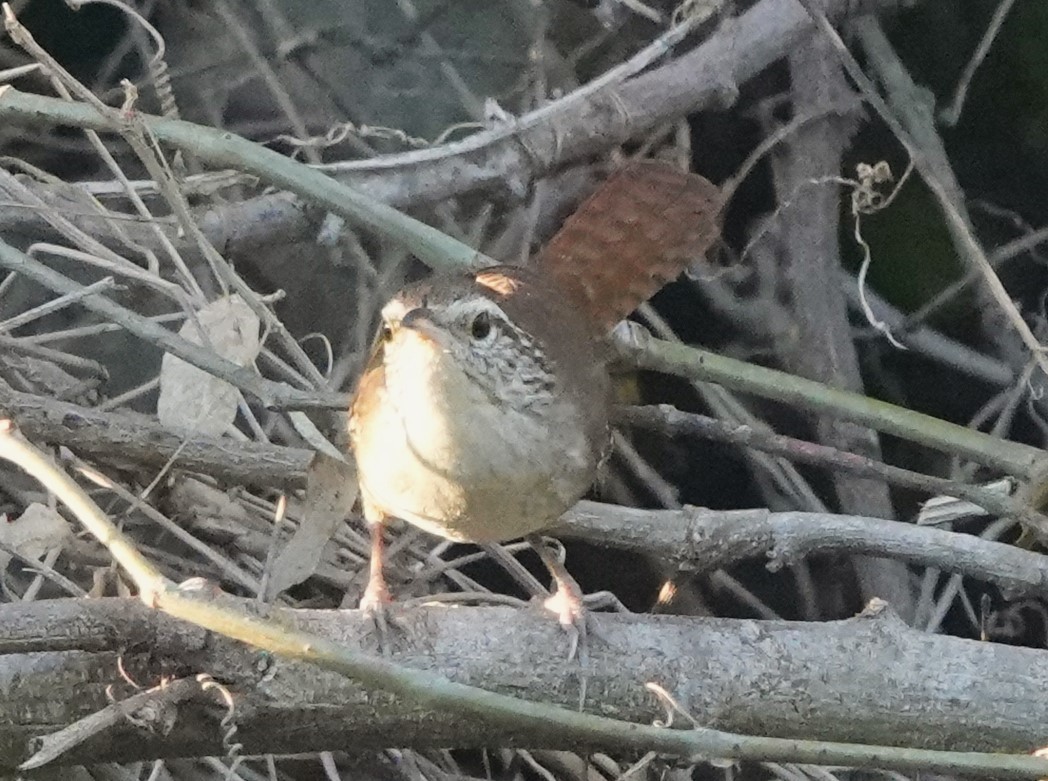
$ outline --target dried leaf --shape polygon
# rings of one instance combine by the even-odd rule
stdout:
[[[70,525],[57,511],[43,504],[32,502],[18,518],[7,522],[0,522],[0,541],[30,559],[39,560],[51,549],[62,545],[71,535]],[[13,557],[0,549],[0,570],[5,569]]]
[[[938,495],[930,498],[922,504],[916,520],[917,525],[938,526],[966,518],[986,516],[991,514],[988,510],[972,502],[947,495]],[[1016,480],[1010,476],[998,480],[982,484],[981,488],[1003,499],[1015,494],[1017,486]]]
[[[305,413],[298,411],[289,411],[288,416],[294,428],[314,450],[336,459],[346,461],[344,454],[328,441],[313,422]]]
[[[222,436],[235,419],[237,404],[237,390],[230,384],[203,371],[170,354],[164,353],[160,375],[160,391],[158,403],[158,418],[162,424],[213,436]],[[239,295],[232,295],[210,303],[198,311],[196,320],[188,320],[179,331],[179,335],[194,343],[213,349],[220,356],[242,367],[250,365],[260,349],[259,319]]]
[[[301,520],[298,528],[274,562],[269,578],[265,596],[268,601],[285,590],[306,580],[316,571],[324,548],[348,513],[356,499],[357,481],[355,470],[351,463],[317,453],[307,474],[307,485]]]

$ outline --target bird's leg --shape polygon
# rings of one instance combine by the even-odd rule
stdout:
[[[526,538],[535,550],[552,576],[555,587],[554,594],[544,601],[544,606],[556,614],[560,623],[571,636],[568,660],[574,659],[578,655],[580,664],[584,667],[588,667],[588,612],[584,605],[584,595],[581,588],[562,563],[551,551],[539,535],[533,534]]]
[[[562,627],[569,633],[570,642],[568,657],[569,662],[577,656],[581,670],[578,710],[583,711],[587,695],[589,672],[589,638],[591,634],[589,623],[592,619],[584,604],[584,594],[576,580],[572,577],[563,564],[550,550],[540,535],[532,534],[526,538],[535,550],[553,578],[555,589],[553,594],[544,601],[544,606],[556,614]],[[594,630],[593,635],[599,636]]]
[[[370,612],[380,607],[384,607],[392,602],[383,572],[385,544],[383,535],[384,527],[381,521],[375,522],[368,521],[368,526],[370,537],[369,573],[368,582],[360,602],[360,609]]]
[[[370,537],[369,578],[364,593],[360,601],[359,608],[374,621],[383,653],[387,652],[388,627],[387,612],[392,600],[383,574],[384,554],[384,526],[381,520],[374,521],[369,519],[368,526]]]

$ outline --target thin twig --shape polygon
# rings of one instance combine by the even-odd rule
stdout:
[[[824,36],[833,44],[843,66],[863,95],[911,156],[914,165],[937,200],[958,249],[972,265],[979,269],[993,297],[1044,373],[1048,376],[1048,357],[993,269],[972,233],[967,220],[944,183],[942,173],[929,157],[931,151],[917,141],[897,118],[866,75],[824,13],[810,0],[799,0]],[[876,19],[862,16],[853,23],[868,54],[884,78],[886,70],[890,68],[898,90],[906,89],[910,95],[915,88],[895,56]],[[906,117],[911,129],[923,137],[935,137],[935,157],[944,161],[945,155],[927,113],[914,107]],[[897,103],[901,102],[901,96],[895,96]]]
[[[969,269],[962,278],[950,284],[937,293],[915,311],[908,315],[901,328],[907,329],[927,319],[982,277],[979,269]],[[1039,245],[1048,242],[1048,228],[1040,228],[1010,241],[991,252],[989,258],[990,264],[995,270],[1004,263],[1032,250]]]
[[[226,31],[238,44],[245,54],[279,108],[283,112],[296,136],[300,139],[308,138],[310,134],[302,115],[288,91],[269,62],[263,55],[249,33],[249,23],[236,15],[226,0],[218,0],[210,5],[223,21]],[[309,163],[318,164],[323,161],[314,147],[306,145],[302,147]]]
[[[727,423],[699,414],[683,412],[669,405],[621,408],[615,416],[616,422],[657,432],[667,436],[685,435],[752,448],[784,457],[794,462],[815,465],[865,478],[880,479],[891,484],[934,495],[941,494],[963,498],[994,513],[1014,516],[1033,513],[1015,502],[981,486],[965,484],[892,466],[858,454],[843,451],[833,447],[766,432],[747,426]],[[1038,518],[1039,523],[1048,523],[1048,519]]]
[[[298,408],[312,406],[342,408],[348,406],[348,400],[339,394],[315,393],[294,389],[289,386],[264,379],[248,369],[221,358],[212,351],[190,342],[142,316],[98,295],[91,295],[80,302],[84,307],[120,324],[127,331],[256,397],[269,407]],[[72,294],[83,290],[82,286],[4,243],[0,240],[0,267],[15,271],[50,289],[63,294]]]
[[[969,87],[977,69],[985,59],[1009,12],[1014,4],[1015,0],[1001,0],[992,17],[974,53],[967,63],[958,83],[950,105],[941,110],[939,117],[944,124],[951,127],[955,126],[960,117]]]
[[[948,452],[955,452],[980,463],[996,467],[1018,477],[1029,477],[1046,458],[1044,451],[1034,447],[993,437],[929,416],[857,394],[828,387],[820,383],[683,345],[667,343],[637,334],[632,344],[618,343],[616,348],[623,359],[641,368],[699,380],[717,382],[738,391],[753,393],[820,414],[834,414],[889,434]]]
[[[89,739],[110,731],[118,725],[130,719],[138,718],[140,728],[163,732],[163,725],[159,720],[166,714],[173,718],[177,704],[200,694],[201,686],[194,677],[167,682],[143,692],[138,693],[78,720],[57,731],[37,738],[33,755],[19,766],[20,770],[27,771],[39,768],[55,760]],[[151,714],[159,721],[142,722],[142,714]]]

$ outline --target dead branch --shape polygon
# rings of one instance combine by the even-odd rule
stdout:
[[[1026,751],[1041,744],[1048,722],[1048,703],[1040,694],[1048,683],[1048,663],[1039,651],[929,635],[909,630],[888,612],[874,612],[850,620],[818,624],[599,614],[597,618],[605,641],[592,649],[587,710],[643,723],[662,716],[661,707],[643,687],[649,680],[662,685],[704,726],[755,734],[963,750]],[[366,692],[347,679],[308,665],[277,660],[147,609],[132,600],[68,600],[0,605],[0,682],[10,694],[0,703],[0,767],[8,767],[29,757],[28,741],[109,706],[104,688],[120,681],[117,658],[140,685],[152,685],[162,676],[209,673],[233,692],[238,736],[247,752],[287,753],[347,747],[519,745],[574,749],[558,734],[520,734],[490,723],[476,723],[378,692]],[[579,668],[563,659],[563,640],[554,622],[538,612],[496,608],[405,608],[392,661],[514,696],[572,706],[578,696]],[[162,739],[125,723],[72,748],[61,763],[123,761],[158,757],[223,754],[216,723],[223,713],[194,700],[181,706],[172,731]],[[274,620],[322,634],[350,647],[374,648],[369,622],[356,611],[273,611]],[[54,691],[68,694],[56,702]]]
[[[579,98],[574,92],[514,121],[445,146],[338,165],[336,177],[375,200],[402,208],[434,203],[480,189],[500,188],[515,197],[526,191],[531,182],[570,162],[581,160],[693,112],[732,104],[740,86],[795,48],[814,27],[805,12],[792,0],[764,0],[721,27],[700,46],[664,65]],[[303,235],[303,225],[317,226],[324,213],[302,207],[300,202],[281,192],[209,208],[200,220],[201,231],[227,255],[254,249],[271,240]],[[833,19],[895,7],[895,0],[836,0],[826,4],[826,13]],[[0,217],[4,231],[26,233],[41,222],[34,212],[16,210]]]
[[[0,411],[15,420],[22,431],[31,439],[66,446],[81,456],[123,469],[162,468],[176,453],[178,469],[207,474],[219,480],[246,485],[288,489],[304,487],[307,470],[315,455],[314,451],[224,438],[177,432],[158,423],[154,417],[122,410],[102,411],[37,395],[14,391],[0,381]]]
[[[580,501],[550,533],[564,538],[579,539],[601,546],[647,553],[661,560],[672,562],[683,570],[712,571],[745,559],[766,558],[774,571],[814,553],[859,554],[899,560],[985,580],[1017,593],[1044,595],[1048,589],[1048,557],[1006,544],[988,541],[974,536],[868,517],[811,512],[772,512],[765,509],[718,511],[690,507],[682,510],[650,511]]]

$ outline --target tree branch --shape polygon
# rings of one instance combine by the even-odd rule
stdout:
[[[985,540],[975,536],[869,517],[807,512],[774,512],[764,509],[718,511],[690,507],[683,510],[650,511],[584,501],[568,512],[550,534],[561,537],[584,540],[594,545],[646,553],[676,565],[681,570],[710,571],[748,559],[765,558],[773,571],[809,554],[860,554],[890,558],[970,576],[993,583],[1010,592],[1043,596],[1048,595],[1048,557],[1006,544]]]
[[[235,440],[227,437],[208,437],[188,432],[177,432],[158,423],[154,417],[123,410],[103,411],[32,394],[15,391],[0,380],[0,416],[12,417],[29,439],[66,446],[83,458],[124,469],[136,471],[144,468],[161,469],[174,457],[176,469],[205,474],[234,484],[285,489],[304,488],[308,469],[316,454],[311,450]]]
[[[565,164],[604,152],[608,148],[693,112],[732,102],[739,86],[794,49],[799,41],[813,29],[812,21],[793,0],[764,0],[722,26],[703,44],[670,62],[623,81],[611,79],[595,92],[586,86],[514,121],[445,146],[341,164],[329,168],[339,181],[367,194],[370,200],[402,208],[437,202],[480,189],[500,188],[520,197],[534,180]],[[304,226],[318,226],[324,212],[310,211],[283,193],[210,207],[200,223],[206,235],[226,252],[248,251],[269,241],[303,233]],[[898,0],[832,0],[825,12],[832,18],[894,8]],[[41,223],[31,211],[0,216],[7,231],[27,232],[26,222]],[[0,117],[8,116],[0,100]]]
[[[823,624],[600,614],[596,617],[606,641],[593,647],[587,710],[642,724],[662,716],[662,708],[644,686],[656,681],[705,727],[762,735],[971,751],[1027,751],[1041,744],[1048,717],[1048,662],[1042,652],[911,632],[888,612]],[[0,769],[27,759],[27,741],[108,706],[104,687],[119,682],[116,657],[145,686],[161,676],[208,672],[233,692],[238,735],[246,753],[290,753],[352,746],[366,748],[395,745],[406,747],[521,745],[537,748],[580,748],[576,735],[484,720],[365,689],[342,676],[301,663],[277,660],[146,608],[132,600],[102,599],[0,604],[0,682],[10,694],[0,702]],[[432,607],[406,610],[392,661],[507,695],[571,706],[577,697],[578,664],[564,661],[556,625],[540,614],[503,608]],[[182,706],[168,737],[151,736],[124,723],[77,746],[59,760],[63,763],[119,761],[222,753],[216,712],[201,698]],[[370,621],[357,611],[284,611],[274,611],[270,617],[289,628],[316,632],[350,648],[370,647]],[[878,759],[854,764],[904,767],[901,757],[886,749]],[[73,676],[79,681],[73,696],[57,701],[51,696]],[[587,745],[589,750],[617,747],[611,737]],[[1026,765],[1029,773],[1046,773],[1044,761]],[[779,758],[801,761],[797,752],[781,752]],[[942,674],[943,659],[950,659],[949,675]],[[1032,759],[1000,757],[1000,762]]]

